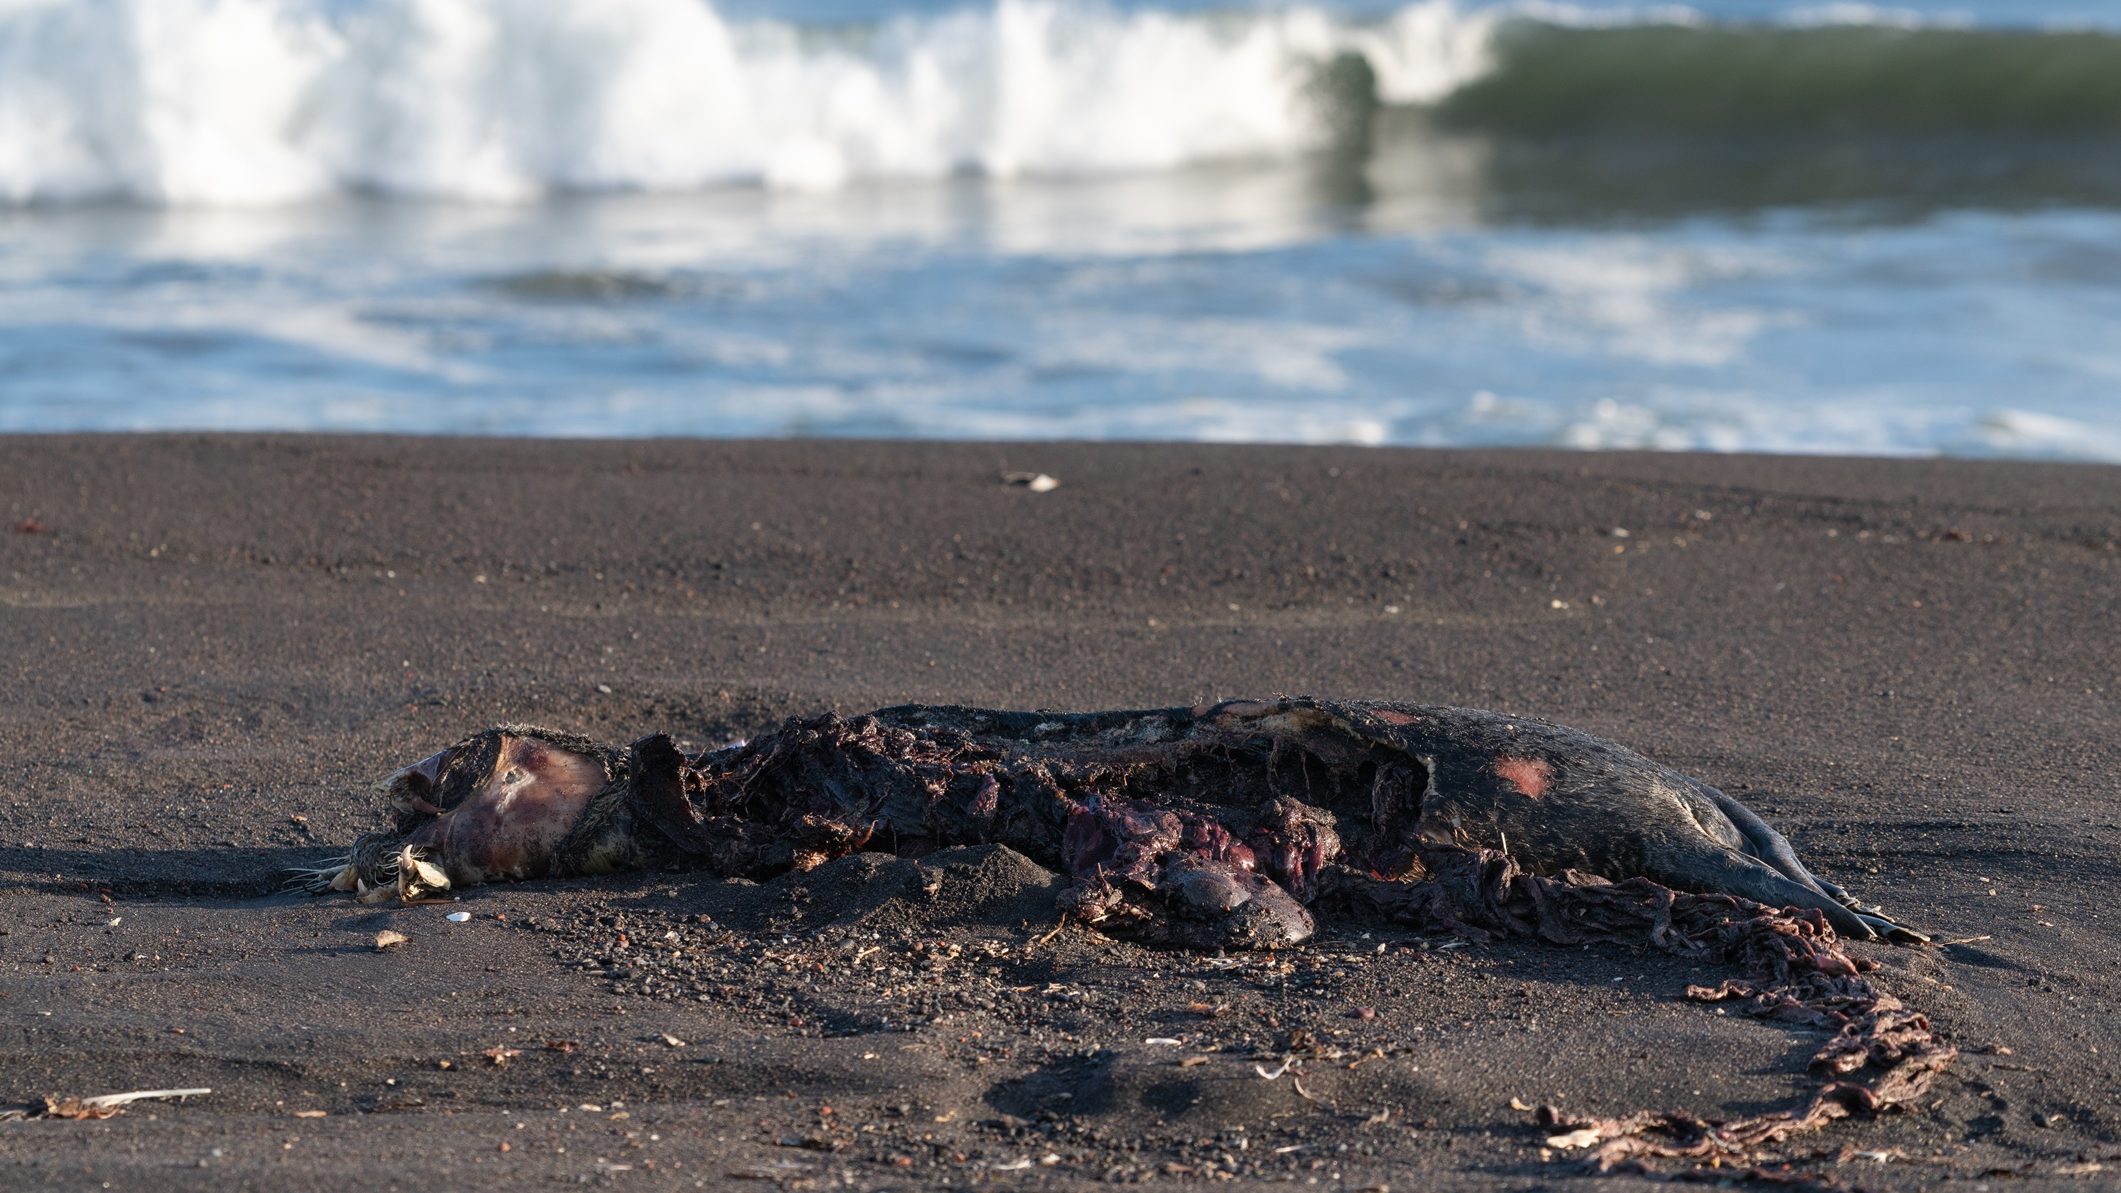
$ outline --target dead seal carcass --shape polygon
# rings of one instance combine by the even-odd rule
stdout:
[[[381,901],[493,881],[679,865],[758,880],[865,849],[915,856],[952,845],[1002,842],[1073,879],[1062,905],[1077,921],[1152,943],[1208,947],[1268,947],[1301,941],[1314,930],[1313,908],[1362,902],[1361,889],[1426,878],[1435,850],[1497,850],[1532,874],[1588,874],[1819,912],[1844,937],[1915,942],[1924,938],[1808,871],[1781,835],[1728,794],[1606,740],[1538,720],[1452,707],[1296,698],[1149,710],[1061,714],[915,705],[797,720],[749,742],[687,758],[662,734],[617,750],[571,734],[522,725],[483,730],[384,781],[397,810],[393,830],[360,838],[347,858],[309,873],[314,884]]]

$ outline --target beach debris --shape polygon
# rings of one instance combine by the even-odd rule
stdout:
[[[103,1120],[119,1116],[134,1102],[150,1100],[178,1100],[211,1094],[211,1088],[182,1088],[133,1091],[85,1097],[46,1097],[41,1108],[17,1108],[0,1109],[0,1121],[16,1121],[27,1119]]]
[[[18,534],[31,535],[47,535],[52,533],[51,527],[36,518],[32,517],[17,521],[13,526],[13,531]]]
[[[471,912],[465,911],[456,911],[447,914],[445,918],[450,922],[455,923],[464,923],[469,922],[472,918]]]
[[[329,1112],[325,1110],[312,1108],[293,1111],[290,1116],[299,1119],[321,1119],[329,1116]]]
[[[1550,1136],[1545,1140],[1548,1146],[1563,1150],[1587,1148],[1597,1145],[1603,1138],[1597,1130],[1589,1128],[1582,1128],[1567,1133]]]
[[[1026,488],[1035,493],[1046,493],[1058,488],[1060,483],[1054,476],[1040,472],[1029,472],[1013,471],[1001,473],[1000,478],[1004,484]]]
[[[406,944],[410,938],[406,935],[393,930],[386,929],[376,933],[373,940],[375,950],[381,952]]]
[[[489,1060],[494,1067],[505,1067],[513,1057],[520,1056],[523,1050],[502,1045],[497,1045],[480,1052],[482,1056]]]

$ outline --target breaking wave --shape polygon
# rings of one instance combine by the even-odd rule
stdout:
[[[1477,9],[1431,0],[1364,17],[1311,8],[1184,13],[1052,0],[1012,0],[847,28],[725,18],[708,0],[0,0],[0,201],[24,204],[118,197],[150,203],[250,204],[363,192],[507,200],[569,190],[679,191],[733,184],[825,191],[865,178],[1060,176],[1169,169],[1206,161],[1293,158],[1371,130],[1368,112],[1380,105],[1432,112],[1443,127],[1499,134],[1649,131],[1818,134],[1842,130],[2121,133],[2121,38],[2109,33],[1933,27],[1867,8],[1812,9],[1772,25],[1714,24],[1686,9],[1657,8],[1630,15],[1530,3]]]

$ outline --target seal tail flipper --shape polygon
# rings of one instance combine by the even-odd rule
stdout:
[[[1731,894],[1773,907],[1790,906],[1820,910],[1839,935],[1858,940],[1873,940],[1897,927],[1881,919],[1869,919],[1826,894],[1793,880],[1761,860],[1724,846],[1712,846],[1665,859],[1665,863],[1652,869],[1646,876],[1678,889]]]
[[[1845,891],[1817,877],[1797,857],[1789,841],[1743,803],[1719,789],[1698,781],[1693,784],[1699,792],[1712,800],[1739,831],[1746,843],[1748,852],[1789,879],[1818,893],[1844,903],[1850,902]]]
[[[1695,787],[1713,801],[1739,831],[1752,855],[1786,877],[1827,897],[1853,912],[1879,935],[1899,944],[1928,943],[1927,935],[1897,923],[1879,907],[1860,902],[1842,887],[1813,873],[1796,855],[1790,842],[1743,803],[1717,788],[1697,781]]]

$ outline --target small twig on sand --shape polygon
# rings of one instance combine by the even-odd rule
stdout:
[[[210,1088],[182,1088],[123,1092],[82,1098],[47,1097],[41,1111],[17,1108],[0,1111],[0,1122],[33,1118],[53,1118],[83,1120],[97,1120],[115,1117],[133,1102],[147,1100],[180,1099],[211,1094]]]
[[[1068,922],[1067,915],[1064,913],[1055,927],[1048,932],[1025,945],[1026,954],[1049,942],[1060,934],[1067,926]]]

